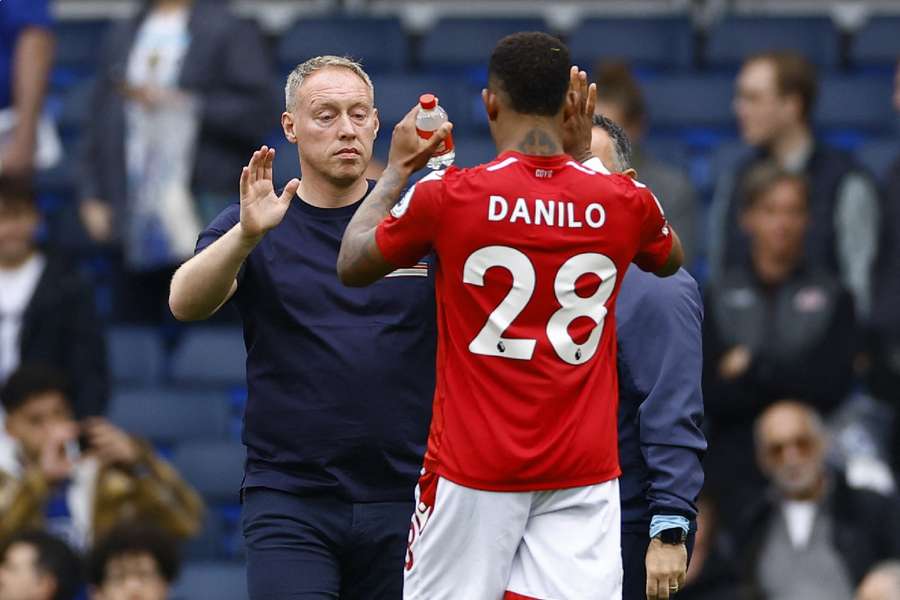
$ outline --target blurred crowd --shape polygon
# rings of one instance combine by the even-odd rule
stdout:
[[[255,25],[229,14],[223,2],[148,0],[137,16],[115,24],[104,38],[83,134],[75,153],[62,155],[43,108],[54,54],[53,26],[45,0],[5,0],[0,5],[0,388],[5,425],[0,441],[0,600],[84,598],[117,600],[133,587],[147,600],[166,598],[179,570],[178,542],[201,532],[205,502],[153,444],[123,429],[106,416],[111,389],[105,329],[111,323],[151,323],[174,347],[180,332],[167,309],[168,284],[176,267],[192,254],[197,233],[235,198],[237,175],[254,149],[269,136],[282,107],[271,83],[278,76],[265,39]],[[651,125],[640,81],[625,63],[598,62],[591,75],[598,85],[598,111],[621,125],[632,139],[637,176],[654,190],[679,234],[705,291],[704,362],[705,428],[709,443],[697,541],[687,585],[679,599],[749,598],[894,600],[900,597],[900,506],[895,483],[900,461],[900,156],[883,184],[850,154],[819,138],[811,121],[818,90],[816,69],[805,57],[789,52],[769,52],[746,58],[735,79],[734,115],[745,149],[719,179],[709,211],[683,168],[664,161],[643,144]],[[44,225],[40,172],[53,160],[76,164],[77,212],[91,252],[86,256],[59,251]],[[900,68],[893,102],[900,113]],[[99,256],[105,266],[102,274],[90,267]]]

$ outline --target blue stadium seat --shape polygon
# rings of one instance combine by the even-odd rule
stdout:
[[[730,17],[713,26],[709,33],[706,50],[706,61],[710,66],[718,68],[735,68],[750,55],[764,51],[779,50],[792,50],[802,54],[815,64],[828,67],[835,66],[839,59],[839,35],[831,20],[825,17]]]
[[[118,326],[110,329],[107,333],[108,355],[111,379],[116,384],[154,384],[161,380],[164,367],[164,351],[161,337],[157,328],[146,326]]]
[[[873,18],[853,36],[850,51],[851,60],[856,66],[893,68],[900,57],[900,17],[892,17],[880,16]]]
[[[171,357],[171,377],[174,382],[185,385],[214,386],[236,386],[245,384],[246,353],[241,330],[236,327],[210,326],[189,327]]]
[[[492,51],[499,40],[507,35],[521,31],[547,30],[547,26],[543,19],[535,18],[481,18],[447,17],[439,20],[423,39],[420,56],[422,67],[428,70],[452,68],[469,68],[487,65]]]
[[[640,145],[640,150],[650,156],[656,159],[683,170],[688,171],[690,167],[690,155],[688,145],[678,138],[668,137],[651,137],[642,141]]]
[[[493,161],[497,154],[496,147],[492,138],[488,136],[480,136],[476,137],[468,136],[461,136],[454,139],[456,147],[456,156],[455,165],[462,167],[471,167]]]
[[[278,59],[286,73],[298,64],[314,56],[329,54],[351,57],[361,61],[369,72],[403,70],[408,52],[406,35],[399,19],[392,17],[330,17],[308,18],[303,17],[296,22],[283,34],[278,46]]]
[[[584,68],[589,68],[599,60],[623,60],[636,67],[662,69],[691,67],[693,58],[692,27],[688,17],[638,18],[615,18],[591,18],[584,21],[568,35],[568,43],[574,62]]]
[[[734,118],[732,110],[733,88],[733,79],[724,77],[687,75],[689,76],[667,76],[651,78],[641,84],[647,104],[651,128],[724,127],[734,126]]]
[[[212,503],[237,502],[243,475],[246,452],[243,445],[239,441],[223,440],[189,440],[180,444],[175,448],[172,460],[173,464],[187,481],[191,483],[206,500]]]
[[[191,391],[162,387],[148,387],[114,391],[108,412],[110,420],[131,433],[154,442],[166,444],[184,440],[225,438],[229,434],[230,416],[230,401],[227,395],[220,393]]]
[[[465,128],[469,121],[468,116],[469,108],[465,101],[468,97],[464,91],[464,86],[460,80],[452,77],[411,76],[382,76],[374,78],[375,94],[375,102],[378,109],[381,126],[379,137],[383,136],[389,140],[394,126],[406,115],[422,94],[431,92],[438,96],[440,105],[446,110],[456,129]]]
[[[892,168],[900,159],[900,138],[896,137],[874,139],[863,144],[855,150],[855,155],[860,164],[872,172],[880,182],[886,182]]]
[[[186,564],[179,579],[173,587],[171,594],[171,600],[248,600],[245,566],[241,563],[227,562],[195,562]]]
[[[832,76],[821,81],[815,113],[815,121],[819,126],[827,128],[850,128],[868,130],[877,133],[882,133],[886,125],[893,122],[894,114],[892,105],[893,83],[888,77]]]
[[[53,71],[51,75],[52,88],[60,89],[65,88],[80,81],[92,73],[98,60],[105,36],[110,26],[111,20],[60,20],[55,24],[56,42]]]

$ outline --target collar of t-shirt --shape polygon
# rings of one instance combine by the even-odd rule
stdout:
[[[797,549],[805,548],[809,544],[818,510],[818,504],[813,501],[803,501],[783,500],[781,507],[782,513],[790,540],[793,547]]]

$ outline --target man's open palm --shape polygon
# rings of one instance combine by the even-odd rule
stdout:
[[[250,237],[260,237],[281,222],[300,184],[298,179],[292,179],[286,186],[280,196],[276,195],[273,183],[273,163],[276,150],[263,146],[254,153],[248,165],[243,168],[240,181],[240,221],[244,234]]]

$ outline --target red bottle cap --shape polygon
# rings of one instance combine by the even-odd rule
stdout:
[[[428,93],[420,96],[419,101],[420,105],[423,109],[430,110],[434,108],[437,104],[438,100],[433,94]]]

